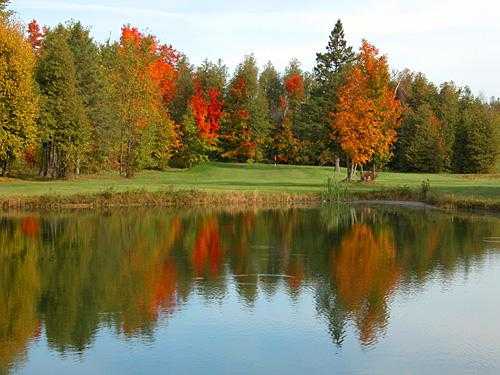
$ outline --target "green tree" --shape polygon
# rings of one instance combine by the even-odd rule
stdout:
[[[117,116],[115,125],[117,137],[116,141],[118,154],[116,158],[120,168],[120,173],[130,178],[139,170],[145,168],[163,168],[170,157],[173,134],[173,124],[166,111],[159,85],[151,77],[151,67],[159,58],[152,50],[156,40],[151,36],[144,36],[135,29],[124,27],[122,31],[122,37],[119,45],[113,46],[114,56],[109,72],[113,85],[113,99]]]
[[[317,162],[321,164],[331,164],[335,162],[338,164],[338,159],[341,154],[340,148],[331,133],[331,121],[336,109],[338,100],[337,95],[339,87],[343,84],[345,73],[349,66],[354,62],[356,55],[352,47],[349,46],[345,38],[342,22],[338,20],[329,37],[329,40],[325,52],[316,54],[316,65],[314,69],[314,81],[311,87],[311,94],[308,98],[303,111],[304,118],[302,121],[307,127],[308,139],[316,153],[315,157]]]
[[[455,135],[458,125],[460,117],[460,107],[459,103],[460,95],[460,91],[453,82],[446,82],[441,85],[438,100],[439,104],[437,110],[437,115],[443,125],[443,141],[445,157],[443,166],[446,171],[451,171],[453,167],[453,151],[455,140]]]
[[[109,102],[105,96],[106,92],[107,79],[104,67],[102,63],[99,48],[90,35],[90,31],[79,22],[71,22],[66,25],[68,32],[68,43],[73,55],[76,73],[77,89],[78,93],[82,99],[84,104],[87,117],[90,123],[91,144],[88,150],[88,167],[93,170],[97,170],[102,169],[107,161],[108,149],[105,147],[106,143],[102,141],[103,137],[110,126],[109,110],[105,107]]]
[[[14,161],[20,157],[28,148],[34,145],[37,133],[36,124],[36,118],[38,107],[38,100],[34,83],[35,57],[30,45],[23,38],[21,28],[3,18],[0,18],[0,175],[6,174]]]
[[[494,165],[496,157],[496,141],[494,135],[494,121],[486,105],[472,95],[469,89],[465,88],[461,101],[460,120],[457,129],[455,147],[455,155],[454,159],[456,171],[462,173],[486,173],[490,172]]]
[[[244,61],[238,66],[234,75],[230,82],[226,95],[225,108],[226,115],[221,128],[222,142],[224,150],[223,157],[231,160],[248,161],[259,161],[263,159],[267,145],[269,141],[270,125],[267,112],[268,106],[265,95],[258,84],[258,70],[254,56],[250,55],[245,57]]]
[[[449,85],[443,85],[441,91],[421,73],[414,74],[406,69],[397,76],[400,99],[405,108],[403,116],[402,125],[398,130],[398,139],[395,146],[395,156],[392,165],[397,169],[403,171],[438,172],[449,170],[452,157],[451,152],[454,140],[453,98],[455,94],[453,86]]]
[[[439,172],[443,170],[447,159],[447,155],[442,135],[443,124],[436,116],[430,105],[425,103],[421,105],[414,110],[410,108],[406,110],[399,133],[400,137],[396,147],[396,156],[398,160],[398,166],[401,170],[408,171],[431,172]]]
[[[78,173],[79,169],[88,150],[90,135],[89,123],[83,100],[78,91],[77,75],[73,55],[68,42],[68,31],[61,25],[46,32],[36,73],[36,78],[40,88],[41,96],[41,111],[39,123],[42,139],[41,174],[47,177],[65,177],[72,172]]]

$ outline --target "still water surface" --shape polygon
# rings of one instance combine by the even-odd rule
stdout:
[[[0,218],[0,374],[213,374],[394,373],[500,373],[500,218],[407,209],[357,207],[311,209],[200,211],[139,210],[49,215],[9,215]]]

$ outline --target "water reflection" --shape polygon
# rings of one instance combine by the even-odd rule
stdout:
[[[240,308],[252,308],[260,292],[272,299],[283,293],[295,301],[312,292],[318,317],[324,321],[334,344],[342,348],[350,324],[355,327],[360,345],[373,346],[383,337],[390,322],[390,301],[398,290],[416,294],[429,279],[440,277],[444,283],[458,272],[465,273],[474,265],[481,264],[488,251],[496,246],[492,239],[500,233],[499,219],[398,209],[343,208],[338,209],[312,209],[178,212],[161,210],[53,215],[10,215],[0,219],[0,351],[0,373],[21,365],[27,360],[27,350],[43,333],[52,351],[59,353],[83,353],[92,346],[100,329],[108,327],[115,331],[117,340],[134,337],[150,340],[159,324],[183,309],[193,295],[202,296],[207,303],[224,303],[230,287],[234,287],[239,297]],[[489,246],[484,240],[490,238]]]

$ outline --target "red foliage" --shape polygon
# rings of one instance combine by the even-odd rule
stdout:
[[[157,85],[161,93],[164,103],[169,103],[174,97],[176,89],[176,84],[178,73],[176,67],[180,54],[172,46],[166,45],[159,45],[155,37],[151,36],[144,36],[137,28],[129,26],[123,26],[120,42],[122,46],[131,45],[137,48],[144,47],[151,55],[151,63],[148,70],[151,78]]]
[[[41,30],[39,25],[36,20],[33,19],[28,25],[28,40],[31,45],[33,49],[33,50],[38,51],[41,47],[43,39],[43,33]]]
[[[298,73],[293,73],[285,79],[285,88],[287,92],[288,95],[294,98],[300,98],[304,96],[304,81],[302,76]]]
[[[36,237],[39,231],[39,226],[40,226],[38,218],[34,217],[26,217],[21,220],[21,230],[24,235],[30,237]]]
[[[199,84],[196,84],[195,94],[193,96],[191,100],[191,106],[199,132],[202,138],[210,140],[215,138],[218,136],[218,132],[220,128],[220,120],[223,114],[222,107],[223,109],[223,104],[220,98],[220,91],[216,88],[210,88],[208,91],[208,98],[204,93]]]
[[[218,223],[215,219],[210,219],[203,224],[197,235],[192,255],[192,261],[195,273],[198,276],[202,276],[207,269],[212,276],[218,276],[221,270],[223,257],[221,246]]]

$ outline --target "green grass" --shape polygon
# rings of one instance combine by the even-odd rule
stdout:
[[[0,198],[47,196],[60,196],[93,194],[105,191],[116,192],[136,191],[141,189],[152,192],[161,191],[173,187],[177,189],[194,189],[206,191],[275,192],[297,193],[308,192],[322,192],[328,177],[332,176],[333,169],[328,167],[280,166],[257,164],[210,163],[187,170],[174,169],[163,172],[145,171],[130,179],[123,178],[114,173],[108,173],[90,176],[84,176],[68,180],[47,181],[19,179],[0,179]],[[351,183],[351,190],[362,192],[405,186],[415,189],[420,188],[422,181],[428,179],[433,192],[449,194],[460,197],[500,200],[500,174],[475,176],[469,175],[396,173],[382,172],[374,183]]]

